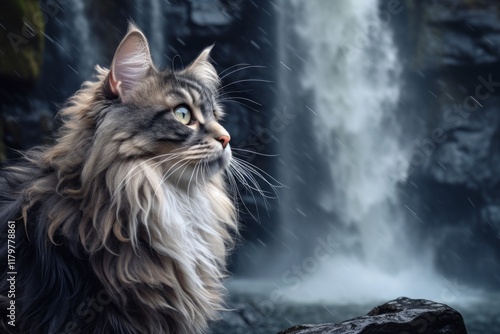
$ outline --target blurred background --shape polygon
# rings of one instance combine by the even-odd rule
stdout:
[[[299,323],[336,322],[362,315],[378,304],[397,297],[426,298],[451,305],[463,314],[469,333],[500,333],[500,65],[500,4],[492,0],[249,0],[149,0],[106,1],[92,0],[3,0],[0,6],[0,159],[4,162],[19,156],[18,150],[51,143],[58,126],[57,111],[84,81],[92,79],[94,65],[109,67],[116,47],[127,30],[127,20],[133,20],[147,35],[154,60],[158,67],[183,68],[206,46],[216,43],[211,56],[223,80],[227,117],[224,124],[231,134],[236,155],[257,167],[272,185],[281,185],[278,199],[272,197],[272,189],[264,180],[259,181],[269,198],[240,186],[242,238],[230,262],[229,306],[235,309],[212,326],[212,333],[273,333]]]

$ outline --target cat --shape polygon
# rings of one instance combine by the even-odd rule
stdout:
[[[225,267],[227,253],[233,245],[238,229],[236,209],[226,187],[224,175],[232,159],[229,133],[219,124],[225,113],[219,101],[220,79],[209,58],[212,46],[207,48],[188,66],[181,70],[160,71],[153,65],[146,36],[132,23],[117,49],[109,70],[96,66],[97,81],[85,83],[61,111],[63,123],[53,146],[35,148],[27,152],[20,162],[7,166],[0,175],[0,317],[0,330],[4,333],[157,333],[193,334],[205,332],[209,321],[215,319],[223,306]],[[15,246],[15,265],[7,267],[9,249]],[[13,286],[10,272],[15,272]],[[16,322],[10,323],[13,312]]]

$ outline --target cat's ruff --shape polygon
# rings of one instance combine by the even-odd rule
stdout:
[[[223,306],[223,280],[227,253],[237,232],[236,211],[227,193],[223,174],[231,158],[228,132],[218,123],[224,113],[218,102],[219,78],[209,59],[210,48],[205,49],[193,63],[180,71],[158,71],[152,64],[146,37],[132,24],[117,50],[110,69],[97,68],[97,81],[85,83],[61,112],[64,123],[54,145],[30,150],[21,162],[7,167],[0,175],[0,258],[7,259],[7,221],[16,220],[16,258],[17,262],[16,327],[9,326],[6,310],[9,305],[6,261],[0,261],[0,330],[4,333],[71,333],[78,330],[82,333],[149,333],[192,334],[205,332],[209,320],[217,319],[217,313]]]

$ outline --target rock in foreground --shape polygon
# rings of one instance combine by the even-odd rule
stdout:
[[[336,324],[306,325],[300,325],[292,327],[277,334],[392,334],[396,333],[413,334],[467,334],[464,322],[460,313],[446,305],[427,300],[418,299],[418,300],[401,297],[375,308],[366,315]]]

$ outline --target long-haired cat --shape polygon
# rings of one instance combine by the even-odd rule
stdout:
[[[208,321],[215,318],[222,305],[224,267],[227,253],[237,228],[235,209],[225,189],[224,172],[232,158],[228,132],[218,123],[224,113],[218,101],[220,80],[209,60],[210,48],[205,49],[192,64],[179,71],[159,71],[153,66],[146,37],[132,24],[117,50],[109,70],[97,66],[97,81],[85,83],[61,112],[63,124],[54,146],[31,149],[20,162],[6,167],[0,176],[0,329],[2,333],[141,333],[164,333],[191,334],[205,332]],[[8,254],[15,256],[15,262],[8,262]]]

